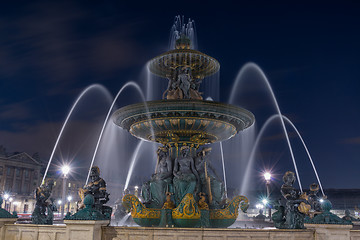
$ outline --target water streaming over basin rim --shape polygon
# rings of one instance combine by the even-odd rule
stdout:
[[[240,131],[249,127],[254,123],[255,119],[254,115],[248,110],[236,106],[213,101],[195,100],[161,100],[157,101],[147,101],[148,113],[143,102],[126,106],[117,110],[112,117],[115,124],[128,131],[133,135],[146,141],[152,141],[161,142],[161,139],[169,136],[169,134],[174,134],[180,138],[176,141],[195,142],[200,138],[201,145],[222,141],[231,138]]]

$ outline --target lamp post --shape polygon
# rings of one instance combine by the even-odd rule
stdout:
[[[5,210],[9,211],[8,210],[7,201],[9,198],[10,197],[8,193],[6,193],[3,195],[5,202],[5,207],[4,205]]]
[[[136,186],[135,187],[135,196],[138,197],[138,188],[140,187]]]
[[[58,213],[61,212],[61,207],[62,201],[60,198],[57,202],[58,208],[59,206]],[[57,215],[58,217],[58,214]]]
[[[13,199],[11,196],[9,199],[9,211],[8,209],[9,213],[11,210],[11,206]]]
[[[65,166],[62,166],[61,170],[63,174],[63,178],[62,191],[61,210],[61,219],[65,218],[64,217],[65,202],[65,198],[66,192],[65,194],[66,188],[67,176],[70,171],[70,167],[67,165],[63,165]]]
[[[271,173],[269,172],[265,172],[264,174],[264,178],[266,182],[267,199],[267,201],[266,203],[268,203],[269,198],[270,194],[270,187],[271,177]],[[271,222],[271,210],[270,205],[268,205],[269,211],[269,218]],[[265,206],[265,210],[266,208],[266,204],[264,204]]]
[[[67,198],[68,202],[68,212],[70,212],[70,203],[72,199],[72,196],[69,195]]]

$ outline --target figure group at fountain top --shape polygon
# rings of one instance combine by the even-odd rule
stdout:
[[[202,93],[199,92],[200,85],[202,81],[202,78],[197,79],[193,79],[191,76],[190,71],[191,71],[190,67],[183,67],[178,70],[178,75],[176,75],[173,79],[171,76],[167,76],[169,81],[167,90],[163,93],[163,98],[165,98],[165,93],[166,95],[166,99],[195,99],[202,100]]]
[[[183,55],[177,59],[170,58],[165,60],[167,62],[166,65],[171,72],[165,76],[170,81],[166,90],[163,94],[163,98],[170,99],[195,99],[202,100],[202,93],[198,91],[200,90],[200,85],[205,76],[197,73],[193,74],[193,70],[196,72],[200,65],[203,65],[204,58],[199,57],[195,54],[198,52],[191,52],[190,47],[191,43],[189,38],[185,34],[181,34],[176,41],[175,46],[176,51],[182,51]],[[190,51],[187,53],[186,51]]]

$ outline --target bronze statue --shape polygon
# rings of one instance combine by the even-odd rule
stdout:
[[[197,153],[195,160],[195,165],[196,169],[199,174],[201,185],[201,191],[207,194],[209,202],[212,207],[216,207],[218,208],[223,200],[224,196],[224,192],[225,192],[223,183],[220,179],[210,161],[209,155],[210,155],[212,148],[208,147],[204,147],[201,151]]]
[[[350,222],[355,221],[360,221],[360,219],[358,218],[354,218],[356,217],[351,216],[350,212],[347,208],[345,211],[345,216],[341,219],[348,221],[352,221]]]
[[[202,100],[201,94],[199,91],[200,85],[204,77],[202,76],[197,76],[197,78],[192,78],[191,71],[191,66],[187,65],[183,66],[172,67],[176,72],[175,76],[167,75],[169,81],[168,86],[166,90],[163,94],[163,100],[166,94],[166,99],[197,99]]]
[[[51,180],[44,186],[42,185],[35,190],[35,200],[36,198],[35,208],[32,214],[32,215],[31,219],[33,224],[41,224],[52,225],[53,223],[53,212],[58,210],[57,209],[54,203],[53,204],[54,198],[50,198],[53,186],[54,186],[54,182]],[[47,202],[48,198],[51,202],[52,203]]]
[[[309,192],[308,200],[310,204],[312,209],[316,212],[321,212],[321,206],[320,199],[317,194],[319,190],[319,185],[315,183],[314,183],[310,185],[310,194]]]
[[[79,191],[79,195],[82,200],[89,194],[93,196],[94,198],[94,207],[105,215],[109,217],[110,217],[111,215],[111,211],[112,211],[110,207],[104,206],[109,200],[109,193],[107,193],[106,188],[106,184],[105,180],[100,177],[100,170],[97,166],[93,166],[91,169],[90,176],[91,182],[87,184],[84,188],[80,188]],[[82,208],[85,206],[82,204],[80,204],[80,208]],[[109,210],[110,212],[110,216],[109,215]]]
[[[304,229],[304,224],[305,214],[310,210],[310,206],[307,202],[307,198],[306,194],[301,194],[298,190],[293,187],[293,185],[296,179],[295,175],[292,171],[288,171],[284,174],[283,179],[284,183],[281,188],[281,192],[286,201],[286,207],[278,206],[278,212],[275,213],[273,219],[277,228],[296,229]]]
[[[175,201],[177,206],[186,194],[190,193],[194,195],[197,191],[199,189],[200,181],[198,173],[195,168],[193,159],[190,155],[190,149],[187,145],[180,148],[180,154],[175,160],[174,168],[173,173],[174,177],[173,180],[175,195]]]
[[[145,200],[144,204],[150,207],[161,208],[166,200],[166,192],[172,191],[172,162],[168,153],[168,149],[165,147],[159,147],[157,153],[158,157],[158,161],[155,172],[150,180],[150,181],[144,183],[142,187],[142,196]]]

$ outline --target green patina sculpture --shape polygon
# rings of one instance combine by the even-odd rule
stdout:
[[[286,201],[286,205],[284,206],[278,203],[275,207],[278,211],[273,214],[272,218],[275,224],[275,228],[292,229],[301,229],[305,228],[304,225],[305,214],[309,211],[310,207],[307,203],[306,199],[303,196],[298,190],[293,187],[294,183],[296,179],[294,172],[289,171],[284,174],[283,179],[284,183],[281,188],[282,195]]]
[[[315,183],[314,183],[310,185],[310,191],[308,197],[308,201],[311,206],[311,209],[316,212],[321,212],[321,207],[320,198],[317,194],[319,191],[319,185]]]
[[[275,204],[274,202],[274,207],[276,211],[272,214],[272,218],[275,227],[281,229],[281,228],[285,228],[285,205],[284,207],[281,203],[281,199],[279,199]]]
[[[84,188],[80,189],[79,188],[79,193],[81,200],[82,198],[82,203],[80,208],[83,208],[85,204],[84,201],[85,197],[89,195],[92,195],[94,199],[94,203],[93,204],[95,209],[102,213],[104,217],[104,218],[109,219],[111,218],[112,208],[103,204],[106,204],[109,200],[109,195],[110,195],[106,190],[106,184],[105,180],[100,177],[100,169],[96,166],[92,166],[90,174],[91,182],[87,184]]]
[[[324,199],[321,203],[321,207],[322,213],[315,216],[312,219],[308,218],[306,219],[306,223],[315,224],[337,224],[346,225],[350,225],[353,223],[349,220],[343,219],[332,213],[330,211],[332,207],[332,206],[331,202],[327,199]]]
[[[194,163],[194,159],[190,155],[190,148],[187,146],[183,146],[180,150],[180,154],[175,160],[173,174],[174,176],[173,181],[174,187],[175,203],[177,206],[188,193],[195,195],[199,188],[200,183],[199,178],[198,172],[196,171]]]
[[[51,180],[44,186],[42,185],[35,190],[35,196],[36,202],[34,211],[33,211],[31,219],[33,224],[39,224],[52,225],[54,216],[53,217],[53,212],[57,211],[56,205],[53,203],[54,199],[50,198],[53,186],[54,186],[54,182]],[[51,202],[52,203],[47,202],[48,198]]]
[[[211,209],[216,208],[221,208],[223,203],[225,190],[224,189],[224,185],[218,176],[210,161],[209,156],[211,152],[211,147],[207,147],[202,149],[200,152],[198,152],[195,158],[195,163],[196,169],[200,177],[201,187],[200,191],[206,194],[206,198],[209,199],[209,204]]]
[[[156,170],[149,181],[143,184],[142,189],[142,196],[145,201],[144,204],[145,206],[153,208],[161,208],[166,200],[166,192],[173,192],[172,175],[172,162],[168,153],[168,149],[165,147],[159,147],[157,152],[158,160]]]
[[[345,216],[341,219],[349,221],[360,221],[360,219],[358,218],[352,217],[349,210],[347,208],[345,211]]]
[[[72,215],[68,212],[64,219],[67,220],[109,220],[109,217],[103,214],[96,208],[95,207],[95,199],[93,195],[89,194],[88,193],[83,200],[83,204],[86,206],[84,208],[80,210],[76,213]]]
[[[3,199],[0,195],[0,218],[18,218],[17,214],[14,210],[13,214],[12,214],[6,210],[2,208],[1,207],[3,203]]]
[[[253,221],[257,221],[261,222],[265,221],[266,216],[263,214],[263,210],[261,209],[260,208],[259,212],[260,213],[253,218],[255,220]]]
[[[245,196],[240,196],[236,197],[230,202],[224,201],[224,190],[222,181],[218,179],[215,169],[211,165],[209,158],[208,159],[211,148],[203,148],[197,153],[188,146],[184,146],[179,149],[179,155],[173,160],[169,155],[169,150],[166,146],[158,148],[158,162],[155,174],[153,174],[151,179],[142,185],[142,195],[145,202],[142,204],[136,196],[129,194],[124,196],[123,201],[123,205],[129,210],[134,221],[141,226],[182,227],[227,227],[234,223],[237,217],[239,205],[244,213],[248,207],[248,202]]]
[[[54,217],[54,213],[52,213],[57,211],[56,205],[54,203],[54,199],[50,198],[53,186],[54,186],[54,182],[51,180],[44,186],[42,185],[35,190],[35,200],[36,198],[35,208],[31,216],[31,222],[34,224],[41,224],[52,225],[53,223]],[[48,198],[51,202],[52,203],[47,202]]]

